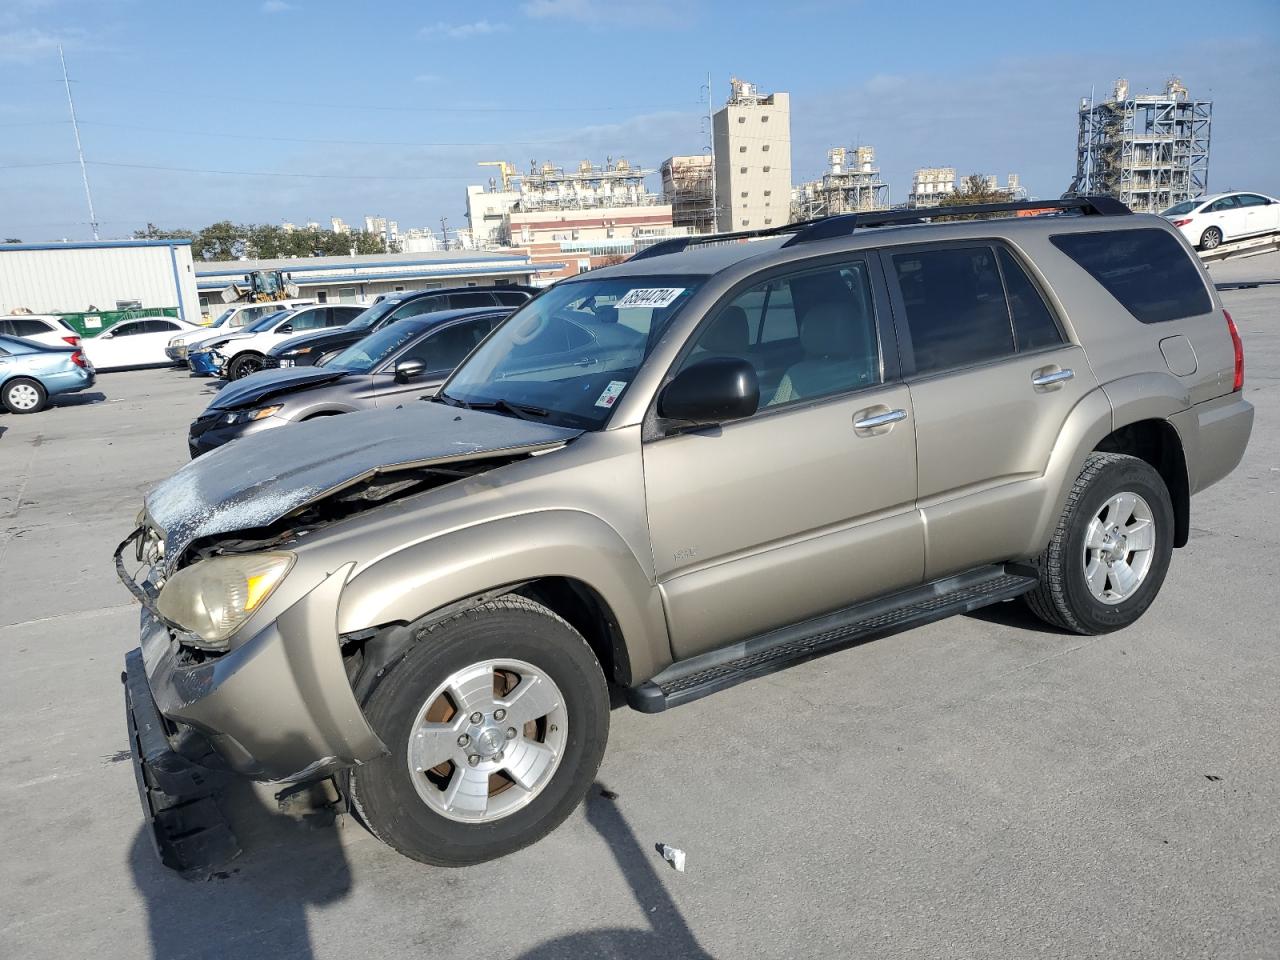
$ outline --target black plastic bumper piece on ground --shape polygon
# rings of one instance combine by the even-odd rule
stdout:
[[[220,773],[197,765],[173,749],[147,682],[140,648],[127,653],[122,678],[125,688],[127,721],[134,771],[142,807],[157,854],[164,865],[190,878],[204,877],[239,854],[239,846],[214,797]]]
[[[732,646],[676,663],[651,680],[628,691],[628,703],[640,712],[655,713],[701,698],[727,688],[839,650],[1019,596],[1034,588],[1038,581],[1026,568],[993,566],[942,579],[882,599],[860,604],[819,618],[782,628]]]

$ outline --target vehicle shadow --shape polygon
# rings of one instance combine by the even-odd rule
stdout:
[[[680,960],[687,958],[711,959],[711,955],[703,950],[657,874],[655,854],[639,842],[618,807],[616,796],[596,782],[589,793],[584,805],[588,822],[606,842],[642,913],[649,921],[650,929],[605,928],[574,933],[548,941],[518,955],[518,960],[563,960],[567,958],[609,957],[624,960],[659,957]]]
[[[1020,599],[1015,599],[993,604],[970,612],[965,616],[986,622],[1032,632],[1054,635],[1065,635],[1070,632],[1046,623],[1034,615]]]
[[[57,395],[49,398],[49,406],[58,407],[72,407],[104,402],[107,398],[105,393],[95,391],[70,394]]]
[[[129,864],[135,886],[146,900],[151,953],[155,960],[234,957],[246,960],[308,960],[314,956],[307,918],[308,907],[333,903],[348,896],[352,887],[351,870],[331,816],[320,814],[299,818],[278,813],[262,800],[249,782],[233,777],[218,798],[244,853],[237,859],[216,868],[205,880],[188,880],[159,863],[147,826],[138,831],[129,853]]]

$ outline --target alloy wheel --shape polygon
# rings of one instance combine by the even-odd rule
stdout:
[[[1108,499],[1087,527],[1082,560],[1086,582],[1094,598],[1108,605],[1118,604],[1135,595],[1150,570],[1155,553],[1156,533],[1152,510],[1144,497],[1132,492],[1122,492]]]

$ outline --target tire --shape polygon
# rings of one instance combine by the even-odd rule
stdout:
[[[418,642],[384,674],[364,703],[365,717],[389,750],[389,755],[351,770],[350,794],[354,810],[374,835],[405,856],[437,866],[465,866],[501,857],[534,843],[557,827],[578,806],[593,781],[604,753],[609,723],[609,700],[602,668],[584,638],[552,611],[523,597],[507,595],[420,630]],[[520,670],[539,671],[552,685],[530,687],[543,694],[539,704],[558,703],[539,719],[523,723],[514,741],[515,726],[487,726],[501,715],[488,709],[507,702],[514,715],[524,701],[518,723],[536,707],[516,696],[533,673],[520,673],[518,682],[500,696],[494,692],[506,674],[499,665],[496,682],[491,661],[520,664]],[[524,767],[533,789],[523,789],[514,775],[497,772],[505,754],[491,752],[505,744],[512,770],[526,757],[532,740],[538,758],[546,758],[536,783]],[[462,676],[469,700],[456,704],[454,695],[435,696],[445,682]],[[459,776],[481,790],[458,790],[462,804],[446,811],[449,789]],[[487,750],[491,755],[469,772],[469,755]],[[476,707],[485,708],[481,726],[470,724]],[[428,743],[427,751],[415,757],[410,744]],[[445,754],[451,758],[425,770],[420,767]],[[464,732],[476,737],[461,747]],[[481,813],[467,805],[486,807]]]
[[[245,353],[232,360],[228,367],[228,381],[234,381],[264,369],[263,358],[257,353]]]
[[[1139,619],[1155,599],[1168,571],[1174,534],[1174,514],[1170,494],[1160,474],[1146,462],[1128,455],[1091,452],[1074,484],[1048,547],[1034,562],[1039,571],[1040,585],[1024,598],[1034,614],[1046,623],[1082,635],[1098,635],[1127,627]],[[1120,536],[1112,536],[1109,530],[1119,524]]]
[[[1213,226],[1203,231],[1200,240],[1199,249],[1206,250],[1211,250],[1220,246],[1223,241],[1223,234],[1220,228]]]
[[[6,382],[0,392],[0,401],[8,412],[15,414],[26,414],[38,412],[44,407],[47,400],[47,390],[36,380],[24,377],[19,377]]]

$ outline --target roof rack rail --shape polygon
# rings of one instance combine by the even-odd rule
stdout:
[[[773,236],[797,231],[818,223],[827,218],[820,218],[754,230],[709,234],[684,235],[662,240],[632,255],[628,261],[633,261],[682,252],[690,246]]]
[[[1132,214],[1131,210],[1120,201],[1107,196],[1087,196],[1082,197],[1037,201],[1015,201],[975,204],[956,204],[936,207],[890,210],[834,215],[812,222],[796,232],[783,246],[788,247],[804,243],[848,235],[860,227],[918,223],[941,216],[949,216],[1034,211],[1077,212],[1083,215],[1118,216]]]
[[[886,210],[834,215],[761,229],[713,234],[679,236],[659,241],[628,258],[633,261],[682,252],[691,246],[789,234],[795,234],[782,246],[787,247],[799,244],[848,235],[858,227],[919,223],[940,216],[948,216],[1033,211],[1078,212],[1083,215],[1117,216],[1131,214],[1131,210],[1120,201],[1107,196],[1088,196],[1041,201],[1016,201],[976,204],[957,204],[936,207]]]

